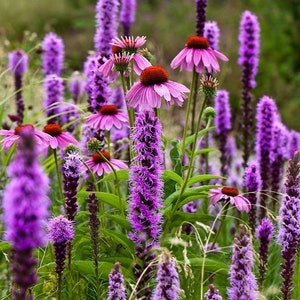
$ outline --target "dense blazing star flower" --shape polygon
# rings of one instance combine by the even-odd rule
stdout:
[[[206,14],[207,0],[195,0],[196,8],[196,35],[199,36],[203,36],[204,28],[206,20]]]
[[[219,42],[220,30],[217,24],[217,22],[213,21],[206,21],[204,27],[204,32],[203,36],[208,40],[209,44],[212,49],[217,50],[219,49]]]
[[[49,144],[52,149],[60,148],[63,149],[72,144],[76,146],[79,146],[79,142],[68,132],[64,132],[59,124],[49,124],[45,126],[44,125],[43,132],[44,132],[51,136],[50,142]]]
[[[71,100],[68,104],[63,106],[61,109],[61,114],[62,112],[61,118],[62,124],[66,125],[66,130],[71,133],[73,133],[78,126],[80,122],[79,123],[81,112],[77,106],[75,105],[74,100]]]
[[[170,65],[173,70],[180,66],[180,72],[184,69],[188,71],[192,71],[195,67],[196,72],[200,73],[206,68],[209,73],[220,72],[219,64],[216,58],[218,58],[224,61],[228,61],[227,57],[221,53],[209,47],[209,43],[207,39],[203,37],[199,36],[190,36],[186,41],[184,49],[180,51],[176,57],[172,61]]]
[[[141,74],[140,78],[140,82],[134,84],[131,89],[127,93],[125,98],[128,102],[128,105],[132,107],[138,107],[142,109],[157,108],[161,108],[161,98],[163,97],[166,101],[166,105],[169,106],[175,103],[182,107],[184,100],[188,96],[184,93],[188,93],[189,89],[183,85],[175,82],[168,79],[168,73],[163,67],[159,66],[151,66],[144,69]]]
[[[13,51],[8,54],[8,66],[11,73],[15,75],[22,75],[27,71],[28,65],[28,55],[22,50],[18,49],[18,50]]]
[[[122,0],[120,15],[120,19],[123,27],[124,36],[129,36],[130,32],[130,28],[132,24],[135,20],[136,6],[136,0]]]
[[[14,143],[19,141],[21,138],[20,132],[24,129],[29,128],[33,129],[33,137],[35,142],[39,147],[43,149],[48,147],[50,143],[51,137],[50,135],[39,130],[35,128],[34,127],[33,125],[29,124],[23,124],[25,125],[21,125],[17,126],[14,130],[0,130],[0,136],[1,136],[5,137],[1,140],[2,146],[5,150],[9,150],[14,144]]]
[[[111,80],[115,80],[120,72],[126,72],[128,69],[129,64],[132,59],[133,59],[134,55],[129,53],[123,52],[124,53],[118,52],[120,53],[115,53],[110,56],[110,58],[99,67],[99,71],[103,73],[103,75]],[[140,72],[139,74],[136,75],[140,75]]]
[[[89,126],[91,126],[96,130],[111,130],[113,126],[114,127],[118,129],[121,129],[123,125],[128,126],[129,126],[129,120],[127,115],[126,114],[119,111],[117,106],[115,105],[104,105],[100,108],[100,112],[87,117],[85,120],[85,124]]]
[[[111,158],[110,154],[109,153],[105,151],[100,151],[101,155],[96,152],[93,153],[91,158],[85,161],[86,164],[91,170],[93,172],[100,176],[101,176],[105,173],[109,173],[113,172],[112,167],[116,170],[126,169],[129,167],[121,160]]]
[[[64,44],[62,39],[56,34],[52,32],[49,32],[44,38],[42,42],[42,63],[43,71],[45,75],[56,74],[54,75],[60,76],[63,67],[64,53]]]
[[[223,188],[219,188],[211,189],[209,192],[209,198],[214,206],[218,201],[224,200],[225,202],[229,201],[231,205],[235,205],[238,210],[241,211],[249,212],[251,205],[251,204],[247,198],[239,194],[239,192],[236,188],[230,187],[221,187]]]
[[[108,296],[107,300],[126,300],[126,292],[124,284],[124,278],[122,272],[121,273],[120,263],[117,262],[112,270],[109,275],[109,279]]]
[[[75,71],[71,76],[69,80],[69,85],[68,85],[72,98],[74,101],[76,103],[79,97],[80,98],[81,97],[84,91],[85,83],[85,81],[78,71]]]
[[[209,290],[204,294],[205,300],[222,300],[222,296],[220,295],[218,290],[216,290],[213,284],[210,284],[209,286]]]
[[[143,70],[147,67],[151,66],[151,64],[144,56],[139,53],[138,54],[138,49],[146,43],[146,38],[145,36],[139,37],[139,36],[135,38],[133,37],[129,37],[125,36],[125,37],[116,38],[112,39],[111,45],[113,46],[112,48],[112,52],[114,53],[121,52],[121,51],[126,53],[133,54],[133,66],[134,72],[138,75],[140,75],[142,71]]]

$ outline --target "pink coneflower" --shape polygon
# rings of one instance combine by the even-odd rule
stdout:
[[[173,105],[175,101],[181,107],[184,101],[184,99],[188,97],[185,93],[189,93],[189,89],[183,85],[175,82],[168,79],[168,73],[163,67],[159,66],[151,66],[144,69],[141,74],[140,78],[140,82],[134,84],[132,88],[128,92],[126,95],[126,100],[128,101],[128,105],[134,108],[138,106],[141,108],[161,108],[161,98],[163,97],[166,101],[167,106]]]
[[[112,167],[116,170],[126,169],[128,168],[126,164],[122,161],[117,159],[112,159],[109,153],[105,151],[101,151],[101,156],[99,153],[95,152],[93,153],[92,157],[85,162],[85,163],[91,170],[93,172],[100,176],[101,176],[105,173],[109,173],[113,172]]]
[[[221,187],[223,188],[219,188],[211,189],[209,192],[209,198],[214,206],[218,201],[219,201],[223,200],[227,202],[229,200],[230,204],[235,205],[238,210],[241,211],[249,212],[251,205],[251,204],[248,199],[243,196],[239,194],[239,192],[236,188],[232,187]]]
[[[128,116],[124,113],[119,111],[118,107],[115,105],[104,105],[100,108],[100,112],[96,114],[94,114],[90,116],[85,119],[85,124],[92,127],[96,130],[108,130],[108,131],[112,129],[112,127],[116,127],[117,129],[121,129],[123,125],[129,126]]]
[[[115,80],[119,73],[120,72],[124,72],[128,71],[128,67],[131,60],[133,59],[134,55],[127,52],[119,52],[111,55],[110,57],[104,64],[99,67],[99,71],[103,73],[103,75],[111,80]]]
[[[14,143],[20,140],[20,133],[23,129],[28,128],[32,128],[33,130],[33,137],[35,141],[36,144],[42,148],[46,148],[49,146],[51,138],[48,134],[41,131],[35,128],[34,127],[33,125],[29,124],[26,124],[22,125],[16,126],[14,130],[0,130],[0,136],[1,136],[5,137],[1,140],[2,146],[5,150],[9,150],[12,147]]]
[[[227,57],[221,53],[209,47],[209,43],[207,39],[203,37],[199,36],[190,36],[186,41],[184,49],[180,51],[176,57],[171,62],[170,66],[174,69],[180,66],[180,72],[184,69],[188,71],[192,71],[195,66],[196,72],[200,73],[206,68],[209,73],[220,72],[219,64],[216,58],[218,58],[224,61],[228,61]]]
[[[133,64],[134,72],[138,75],[140,75],[143,69],[152,65],[151,64],[144,56],[139,53],[138,54],[138,49],[145,44],[146,40],[146,36],[139,37],[139,36],[135,38],[133,37],[123,37],[112,39],[111,45],[113,46],[112,51],[113,53],[124,52],[131,54],[135,54],[133,56]]]
[[[78,141],[68,132],[64,132],[59,124],[49,124],[45,126],[44,125],[43,131],[49,135],[50,135],[50,142],[49,144],[52,149],[60,148],[63,149],[69,145],[72,144],[76,146],[80,145]]]

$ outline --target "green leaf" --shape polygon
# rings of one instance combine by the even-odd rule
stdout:
[[[125,169],[121,170],[116,170],[116,173],[119,180],[128,180],[128,175],[129,171],[128,169]],[[115,172],[112,172],[108,174],[103,177],[99,182],[109,181],[114,180],[116,179],[114,173]]]
[[[193,177],[188,180],[187,186],[190,186],[195,184],[199,182],[208,181],[214,179],[223,179],[224,177],[216,175],[208,174],[204,174],[200,175],[197,175]]]
[[[205,129],[199,131],[198,134],[198,138],[201,137],[202,137],[207,134],[207,133],[215,128],[216,127],[211,127],[207,128],[203,128]],[[195,138],[195,134],[192,135],[187,137],[185,142],[185,146],[187,146],[194,142]]]
[[[172,180],[176,182],[180,185],[184,184],[183,183],[183,179],[178,174],[171,170],[164,170],[164,177]]]
[[[1,241],[0,244],[0,251],[2,252],[6,252],[11,249],[11,244],[5,241]]]
[[[129,222],[125,217],[118,215],[107,214],[107,217],[112,220],[116,222],[118,224],[122,226],[122,228],[128,231],[131,229],[131,226]]]
[[[174,215],[174,220],[172,223],[172,225],[179,225],[184,222],[188,222],[192,223],[197,222],[201,222],[206,224],[215,219],[215,217],[208,215],[200,213],[187,213],[180,211],[182,212],[176,212]]]
[[[130,240],[127,237],[127,236],[121,233],[116,232],[112,230],[104,229],[106,228],[101,228],[101,234],[106,238],[110,237],[113,241],[116,244],[120,244],[126,249],[130,252],[133,252],[134,250],[134,243]]]
[[[228,271],[229,265],[226,263],[217,259],[207,258],[203,258],[197,257],[199,258],[190,258],[190,262],[192,267],[202,267],[203,265],[205,266],[205,270],[208,272],[216,274],[221,274],[225,276],[228,276]]]

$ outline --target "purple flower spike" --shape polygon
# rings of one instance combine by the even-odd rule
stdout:
[[[57,114],[61,113],[60,112],[63,99],[64,84],[62,78],[54,74],[46,76],[44,83],[44,106],[48,118],[47,123],[59,123],[60,118]]]
[[[230,286],[227,290],[228,298],[230,300],[239,300],[243,299],[252,300],[258,300],[257,283],[254,275],[252,270],[253,268],[253,249],[250,237],[250,232],[242,225],[240,225],[240,232],[235,236],[233,248],[232,261],[229,274],[230,274]]]
[[[42,42],[42,48],[43,52],[42,57],[42,63],[43,71],[45,75],[56,74],[54,75],[60,76],[63,68],[64,54],[64,45],[63,41],[59,36],[54,33],[50,32],[45,36],[43,41]]]
[[[117,17],[119,1],[115,0],[98,0],[96,7],[96,32],[94,37],[95,49],[97,53],[103,55],[107,57],[111,54],[111,47],[110,43],[113,38],[117,36],[117,25],[118,27]]]
[[[266,275],[267,265],[269,250],[269,244],[272,238],[274,227],[272,223],[269,219],[266,218],[262,219],[261,224],[257,227],[256,231],[256,235],[259,241],[259,286],[262,287]]]
[[[206,14],[207,0],[195,0],[196,8],[196,35],[199,36],[203,36],[205,23],[206,21]]]
[[[122,272],[121,273],[120,263],[117,262],[109,275],[109,292],[107,300],[126,300],[126,292],[124,284],[124,280]]]
[[[48,210],[50,203],[47,194],[49,190],[49,182],[48,178],[43,172],[38,160],[38,155],[33,136],[33,128],[27,127],[20,132],[21,140],[18,144],[16,156],[9,166],[7,171],[10,181],[4,192],[3,199],[3,217],[5,232],[4,239],[10,242],[12,246],[12,255],[11,266],[13,286],[13,299],[23,299],[27,300],[32,299],[27,290],[37,282],[37,277],[36,266],[38,262],[34,257],[33,254],[35,248],[44,246],[47,241],[44,226],[48,217]]]
[[[257,121],[256,136],[256,147],[257,159],[259,166],[259,170],[262,183],[262,189],[265,193],[261,193],[260,200],[260,219],[264,218],[266,211],[266,205],[267,197],[265,192],[270,188],[270,184],[269,179],[271,175],[270,173],[271,169],[271,159],[270,155],[272,144],[274,123],[278,118],[276,105],[273,99],[272,99],[267,96],[263,96],[260,100],[257,106],[257,113],[256,117]]]
[[[222,300],[222,298],[220,294],[219,296],[219,291],[215,289],[214,285],[212,284],[209,285],[209,290],[205,293],[204,297],[205,295],[205,300]]]
[[[79,98],[81,97],[84,91],[85,83],[84,79],[82,77],[79,72],[74,72],[70,78],[69,83],[69,89],[73,99],[75,103],[77,103]]]
[[[159,120],[155,115],[153,111],[141,111],[137,116],[134,129],[132,134],[133,148],[136,154],[135,158],[133,159],[134,163],[131,167],[130,174],[130,187],[129,210],[128,216],[132,229],[129,236],[136,244],[136,254],[143,262],[143,266],[137,264],[134,271],[136,278],[140,277],[144,270],[146,269],[143,275],[143,280],[137,288],[137,297],[148,296],[151,292],[148,286],[148,281],[151,277],[152,268],[146,268],[154,256],[149,253],[153,247],[159,245],[159,238],[161,230],[162,216],[159,210],[162,206],[162,188],[163,184],[161,179],[163,168],[162,143],[161,139],[162,129]]]
[[[251,202],[251,207],[249,213],[249,223],[253,236],[256,227],[257,209],[257,200],[258,194],[257,194],[261,186],[261,182],[257,164],[256,162],[253,162],[248,164],[245,170],[244,179],[244,184],[247,199]]]
[[[208,41],[211,48],[215,50],[219,50],[219,42],[220,30],[217,24],[217,22],[213,21],[207,21],[206,23],[205,21],[204,32],[204,37],[207,38]]]
[[[159,260],[157,274],[157,284],[152,295],[151,300],[175,300],[179,299],[180,285],[178,273],[176,269],[175,259],[171,257],[169,253],[163,252]]]
[[[294,156],[295,151],[298,151],[300,148],[300,136],[299,132],[297,132],[293,130],[291,130],[289,134],[289,140],[288,153],[286,158],[292,159]]]
[[[123,35],[125,36],[129,36],[130,34],[130,28],[132,24],[133,24],[135,20],[136,6],[136,0],[122,0],[121,10],[120,14],[120,18],[123,28]]]
[[[293,280],[292,280],[294,272],[295,256],[297,252],[300,239],[300,194],[299,190],[300,184],[300,179],[299,175],[300,171],[300,167],[299,163],[300,159],[300,153],[296,151],[293,160],[289,160],[285,185],[285,194],[282,199],[281,206],[279,212],[279,228],[278,241],[282,248],[281,254],[284,260],[281,265],[282,269],[281,275],[283,280],[281,289],[282,293],[282,299],[287,300],[292,299]]]

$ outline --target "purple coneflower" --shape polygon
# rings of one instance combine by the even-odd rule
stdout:
[[[243,299],[252,300],[258,300],[257,283],[252,269],[254,264],[253,259],[253,248],[250,237],[250,232],[246,230],[245,226],[240,225],[240,232],[235,235],[234,241],[232,258],[232,262],[229,273],[230,275],[230,288],[227,289],[228,299],[231,300],[239,300]]]
[[[86,164],[91,170],[93,172],[100,176],[101,176],[105,173],[109,173],[113,172],[112,167],[116,170],[126,169],[129,167],[121,160],[111,158],[110,154],[109,153],[105,151],[101,151],[101,156],[99,153],[95,152],[93,153],[91,158],[85,161]]]
[[[156,279],[157,283],[152,295],[151,300],[175,300],[179,299],[180,285],[178,273],[176,269],[176,266],[174,258],[172,258],[170,254],[165,252],[160,256],[157,271],[157,275]]]
[[[63,67],[64,53],[64,45],[63,41],[59,36],[52,32],[49,32],[44,38],[42,42],[42,61],[43,71],[45,75],[56,74],[54,75],[60,76]]]
[[[167,71],[163,67],[159,66],[151,66],[144,69],[141,74],[140,78],[140,82],[134,84],[131,89],[127,92],[126,97],[127,102],[128,100],[128,105],[134,108],[138,106],[140,109],[159,108],[161,107],[161,98],[163,97],[166,101],[166,105],[169,106],[175,103],[182,107],[184,100],[188,96],[184,93],[189,93],[189,89],[183,85],[170,80],[167,78],[169,77]]]
[[[113,49],[112,52],[115,53],[122,51],[126,53],[133,54],[133,66],[134,72],[138,75],[140,75],[142,71],[143,70],[147,67],[151,66],[151,64],[144,56],[139,53],[138,54],[138,49],[146,43],[146,38],[145,36],[139,37],[139,36],[135,38],[134,37],[130,37],[124,36],[126,37],[114,38],[111,43]]]
[[[203,36],[207,39],[209,44],[212,49],[217,50],[219,49],[219,41],[220,31],[216,21],[209,21],[205,22],[204,31],[204,32]]]
[[[53,149],[59,148],[63,149],[72,144],[76,146],[79,146],[79,142],[68,132],[64,132],[59,124],[49,124],[45,126],[44,125],[43,132],[44,132],[51,136],[50,142],[49,146]]]
[[[114,127],[118,129],[121,129],[123,125],[128,126],[129,126],[129,124],[128,115],[124,113],[119,111],[118,107],[115,105],[104,105],[100,108],[100,112],[87,117],[85,120],[85,124],[92,127],[96,130],[110,130]]]
[[[210,284],[209,286],[209,290],[204,294],[205,300],[222,300],[222,296],[220,295],[218,290],[216,290],[213,284]]]
[[[126,300],[126,292],[124,284],[124,278],[122,272],[121,273],[120,263],[117,262],[112,270],[109,275],[109,285],[108,289],[109,291],[107,300]]]
[[[5,137],[1,140],[2,146],[5,150],[8,150],[13,146],[15,142],[19,142],[21,138],[20,132],[25,128],[28,128],[33,129],[33,137],[36,144],[42,149],[44,149],[48,147],[50,143],[51,137],[50,135],[39,130],[35,128],[34,127],[33,125],[29,124],[23,124],[25,125],[21,125],[17,126],[14,130],[0,130],[0,136],[1,136]]]
[[[230,203],[230,204],[236,206],[236,208],[240,211],[242,211],[249,212],[251,205],[251,204],[247,198],[239,194],[239,192],[236,188],[232,187],[224,187],[220,188],[210,189],[209,194],[209,200],[210,198],[212,204],[214,205],[219,201],[231,202]]]
[[[123,27],[124,36],[129,36],[130,34],[130,28],[132,24],[135,20],[136,6],[136,0],[122,0],[121,3],[120,19]]]
[[[191,36],[186,40],[186,44],[184,49],[179,52],[175,58],[171,62],[170,66],[174,69],[180,66],[180,72],[184,69],[188,71],[192,71],[195,67],[196,72],[200,73],[206,68],[209,73],[219,72],[220,70],[219,65],[217,59],[218,58],[224,61],[228,61],[227,57],[221,53],[209,47],[208,39],[198,36]]]

